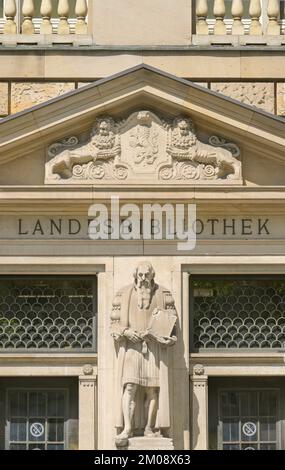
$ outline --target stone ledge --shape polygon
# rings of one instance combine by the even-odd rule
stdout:
[[[50,34],[52,35],[34,34],[29,35],[25,34],[17,34],[13,35],[5,34],[0,34],[0,47],[4,48],[9,47],[21,48],[25,46],[30,49],[32,47],[39,49],[50,49],[51,47],[58,48],[60,47],[65,48],[70,47],[71,49],[77,47],[89,49],[109,51],[186,51],[195,49],[199,46],[204,47],[225,46],[244,49],[246,46],[269,47],[279,47],[285,44],[285,35],[233,35],[229,34],[223,35],[216,35],[212,34],[204,35],[193,34],[191,40],[188,44],[183,45],[167,44],[154,45],[150,44],[110,44],[98,43],[94,34],[83,35],[71,34],[66,35]]]
[[[157,436],[159,437],[134,437],[129,439],[129,443],[127,449],[130,450],[165,450],[169,451],[174,450],[174,447],[172,439],[168,438],[161,437]]]
[[[247,46],[282,46],[285,42],[285,35],[238,35],[192,35],[192,44],[198,46],[214,46],[229,45],[234,47]]]
[[[28,35],[22,34],[10,35],[0,34],[0,44],[7,46],[15,46],[28,45],[26,46],[34,45],[41,46],[64,45],[64,46],[69,45],[73,47],[80,46],[89,46],[94,44],[94,39],[92,35],[75,35],[77,34],[62,35],[54,34],[50,35],[34,34]]]

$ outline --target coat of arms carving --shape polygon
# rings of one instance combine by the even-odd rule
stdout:
[[[135,165],[141,165],[143,166],[152,165],[157,158],[159,149],[158,145],[159,133],[153,130],[151,114],[147,111],[142,111],[137,114],[137,119],[138,125],[131,131],[130,138],[130,145],[134,150],[134,156],[133,160]]]
[[[188,181],[196,184],[203,183],[230,183],[241,184],[241,170],[240,151],[236,144],[217,136],[210,136],[207,143],[199,140],[193,120],[188,116],[179,116],[173,119],[162,118],[147,110],[140,110],[133,113],[124,119],[115,120],[110,116],[101,116],[96,118],[92,127],[87,135],[79,137],[72,136],[52,144],[48,149],[48,160],[46,164],[45,184],[97,184],[112,183],[141,184]]]

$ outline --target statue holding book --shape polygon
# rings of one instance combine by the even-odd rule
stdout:
[[[111,318],[111,331],[115,341],[117,360],[117,389],[119,398],[118,403],[116,426],[121,431],[116,438],[117,445],[124,444],[132,435],[143,435],[148,437],[165,434],[170,426],[168,373],[169,365],[168,355],[170,346],[174,345],[177,340],[175,333],[175,326],[177,315],[173,298],[169,290],[157,285],[154,280],[155,274],[153,267],[149,262],[142,262],[137,267],[134,273],[134,283],[121,289],[116,295],[113,304]]]

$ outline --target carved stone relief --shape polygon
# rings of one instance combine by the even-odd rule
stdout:
[[[259,108],[271,113],[274,113],[274,84],[267,82],[248,82],[224,82],[220,83],[211,83],[211,90],[218,92],[249,105]]]
[[[277,115],[285,117],[285,83],[277,83]]]
[[[11,84],[11,114],[22,111],[31,107],[35,106],[35,104],[39,104],[69,92],[75,89],[75,82],[46,82],[42,83],[22,82],[16,82]]]
[[[114,339],[116,354],[116,389],[115,394],[117,398],[116,405],[116,427],[119,432],[116,436],[116,443],[118,447],[125,446],[133,435],[149,438],[161,438],[170,429],[170,402],[169,398],[170,348],[177,342],[176,331],[177,313],[171,291],[155,283],[155,272],[150,262],[140,262],[135,270],[133,284],[127,285],[117,292],[113,301],[111,316],[111,333]]]
[[[223,138],[216,136],[211,136],[206,144],[198,139],[194,123],[190,117],[182,116],[169,120],[159,117],[150,111],[142,110],[131,114],[127,119],[115,120],[111,116],[106,116],[97,118],[88,136],[84,138],[72,136],[52,144],[48,149],[48,159],[46,166],[45,183],[50,184],[58,183],[77,184],[99,184],[120,182],[133,183],[145,183],[191,181],[198,183],[209,183],[213,182],[224,183],[234,182],[241,183],[241,173],[240,150],[234,143],[228,142]]]

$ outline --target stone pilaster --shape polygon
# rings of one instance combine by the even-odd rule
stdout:
[[[97,434],[97,413],[96,409],[97,397],[97,376],[93,375],[93,367],[88,365],[84,367],[83,372],[85,375],[79,376],[79,450],[93,450],[96,448]]]
[[[194,374],[191,378],[192,390],[192,446],[193,450],[208,450],[208,377],[204,375],[204,371],[203,366],[198,365],[194,367]]]

